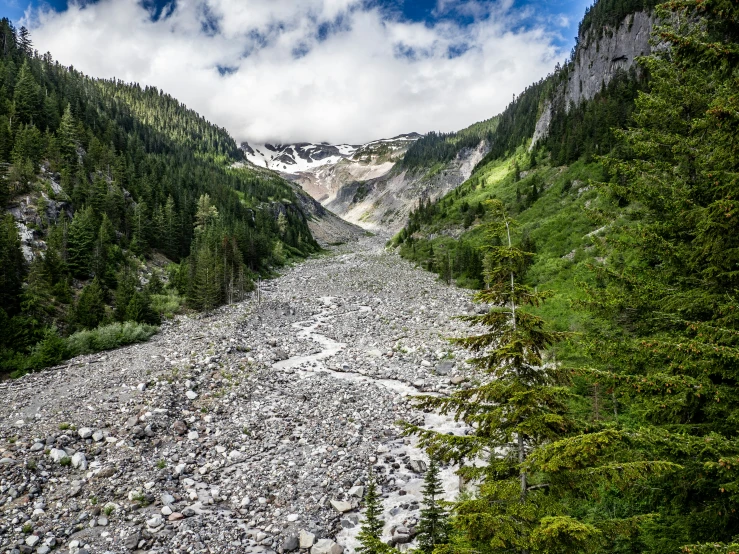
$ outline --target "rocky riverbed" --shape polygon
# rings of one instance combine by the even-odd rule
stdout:
[[[0,384],[0,553],[44,553],[54,550],[72,554],[115,552],[269,553],[311,550],[311,554],[354,552],[368,470],[374,472],[382,489],[386,518],[385,539],[405,549],[412,542],[420,507],[421,486],[427,460],[411,439],[400,436],[399,420],[413,421],[445,432],[465,433],[457,423],[415,410],[409,397],[420,393],[445,394],[467,383],[466,353],[444,339],[468,332],[464,324],[451,317],[476,310],[467,292],[444,284],[384,249],[382,236],[343,246],[285,271],[281,277],[262,284],[261,293],[240,304],[224,307],[206,315],[183,316],[165,324],[151,342],[72,360],[64,366]],[[443,468],[448,498],[458,493],[453,468]]]

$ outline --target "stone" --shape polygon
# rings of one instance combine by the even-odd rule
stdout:
[[[168,507],[170,506],[165,505],[165,506],[160,509],[162,515],[167,516],[171,515],[173,512],[172,508]]]
[[[160,499],[163,505],[171,505],[175,503],[175,497],[168,493],[165,493],[161,495]]]
[[[97,521],[97,524],[100,526],[107,526],[109,522],[106,516],[100,516]]]
[[[44,444],[40,442],[36,442],[31,446],[30,451],[32,452],[36,452],[44,450],[45,446]]]
[[[109,466],[102,468],[96,475],[96,477],[101,478],[107,478],[111,477],[115,474],[117,470],[115,466]]]
[[[63,459],[68,457],[67,452],[61,449],[51,448],[49,455],[52,461],[59,463]]]
[[[436,375],[446,375],[450,374],[453,369],[455,364],[453,360],[443,360],[436,364],[435,371]]]
[[[308,549],[312,547],[314,543],[315,539],[315,535],[305,530],[300,530],[299,535],[299,545],[300,549]]]
[[[129,550],[136,550],[141,539],[141,535],[138,533],[133,533],[128,535],[123,542],[124,547]]]
[[[313,546],[311,549],[311,554],[343,554],[343,547],[338,544],[330,539],[319,539]]]
[[[292,523],[297,521],[300,519],[300,515],[298,514],[292,513],[294,514],[289,514],[286,519],[287,519],[288,522]]]
[[[417,473],[423,473],[426,471],[427,467],[426,463],[424,461],[420,460],[410,460],[409,465],[412,470],[413,471]]]
[[[350,502],[335,500],[331,499],[330,502],[331,506],[338,512],[343,513],[352,510],[352,505]]]
[[[362,486],[353,486],[353,487],[349,489],[348,494],[351,496],[362,499],[364,495],[364,487]]]
[[[91,438],[93,434],[93,430],[87,427],[83,427],[78,430],[78,434],[82,439],[86,439]]]
[[[281,348],[275,348],[273,352],[273,357],[275,361],[283,361],[288,359],[289,357],[288,353],[283,349]]]
[[[27,545],[31,547],[33,547],[40,541],[40,537],[36,535],[31,535],[26,538],[25,543]]]
[[[464,376],[460,375],[455,375],[450,379],[450,383],[454,385],[458,385],[464,382],[466,379]]]
[[[197,397],[198,399],[198,394],[195,392],[191,390],[189,390],[185,393],[186,395],[186,397],[190,400],[195,400]]]
[[[71,461],[73,467],[78,469],[85,470],[88,468],[88,463],[85,454],[81,452],[77,452],[72,456]]]
[[[141,392],[144,392],[146,389],[146,384],[144,383],[140,383],[137,385],[137,389]]]
[[[199,437],[199,435],[197,431],[190,431],[188,434],[187,438],[190,440],[197,440]]]
[[[163,524],[163,520],[160,514],[154,514],[151,518],[146,520],[146,523],[149,528],[155,529],[159,527]]]
[[[172,428],[173,432],[178,435],[184,435],[187,431],[188,428],[186,423],[184,421],[178,420],[173,423]]]
[[[297,550],[299,546],[299,541],[298,537],[294,535],[290,535],[283,541],[282,546],[283,552],[291,552]]]
[[[185,518],[185,515],[181,513],[177,512],[174,512],[168,516],[168,521],[173,522],[171,521],[176,521],[181,520]]]
[[[105,435],[102,431],[98,430],[93,433],[92,438],[95,442],[100,442],[104,440],[105,436]]]

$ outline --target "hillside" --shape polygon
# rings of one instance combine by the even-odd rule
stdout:
[[[5,18],[0,23],[0,33],[6,46],[0,59],[0,202],[4,208],[0,254],[3,268],[0,319],[4,331],[0,340],[0,372],[49,365],[69,354],[61,337],[114,323],[153,324],[184,302],[192,309],[206,309],[242,298],[259,276],[268,275],[272,268],[319,250],[302,207],[290,184],[274,174],[236,167],[244,161],[243,153],[228,134],[162,91],[134,84],[90,78],[45,56],[34,55],[27,32],[18,33]]]

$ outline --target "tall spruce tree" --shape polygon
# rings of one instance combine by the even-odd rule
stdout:
[[[370,467],[368,472],[367,491],[366,489],[364,500],[365,507],[364,518],[360,531],[357,537],[360,545],[357,549],[358,554],[380,554],[392,551],[392,549],[383,543],[381,539],[384,523],[382,516],[383,511],[381,499],[378,493],[376,479]]]
[[[619,203],[629,205],[630,222],[614,234],[615,253],[592,293],[592,310],[605,322],[591,334],[590,353],[600,370],[591,372],[591,380],[612,383],[624,416],[654,438],[643,446],[646,453],[684,466],[676,475],[654,479],[639,497],[621,502],[627,511],[652,510],[659,513],[659,520],[643,529],[636,544],[647,552],[674,552],[690,542],[711,544],[685,547],[688,552],[731,551],[729,545],[739,533],[739,425],[739,318],[735,296],[739,286],[739,215],[736,202],[739,197],[739,119],[736,115],[739,104],[739,4],[720,0],[685,0],[666,3],[659,12],[666,24],[657,30],[657,38],[669,47],[642,61],[651,76],[649,90],[637,98],[633,126],[618,134],[620,147],[604,161],[612,176],[606,188]]]
[[[532,255],[512,245],[511,222],[499,200],[488,204],[496,220],[490,225],[490,244],[502,242],[502,246],[490,246],[484,260],[486,288],[475,298],[491,307],[484,315],[465,316],[461,319],[485,329],[481,334],[453,340],[477,353],[471,361],[482,373],[479,384],[446,397],[419,397],[418,404],[421,409],[435,409],[467,424],[472,432],[463,436],[448,435],[406,424],[406,432],[421,436],[421,444],[440,460],[462,464],[459,474],[468,482],[479,484],[478,493],[455,504],[453,542],[445,549],[451,552],[470,549],[488,552],[595,552],[621,535],[630,535],[644,518],[616,518],[613,514],[595,513],[574,514],[567,508],[610,488],[622,490],[646,476],[666,473],[677,468],[670,463],[645,459],[632,453],[629,445],[640,439],[616,428],[588,426],[571,413],[570,371],[554,363],[544,363],[544,350],[563,338],[562,334],[546,330],[544,320],[532,312],[549,295],[522,283]]]
[[[418,538],[419,550],[425,554],[432,554],[436,546],[448,542],[449,526],[448,515],[442,503],[444,491],[439,475],[440,469],[435,457],[431,457],[424,479],[423,496],[423,504],[418,525]]]

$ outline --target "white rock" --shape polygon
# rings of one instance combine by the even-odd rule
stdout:
[[[348,492],[349,495],[358,498],[363,498],[364,494],[364,487],[362,486],[355,486],[351,488],[350,488]]]
[[[137,389],[141,392],[145,391],[146,389],[146,384],[144,383],[140,383],[137,385]]]
[[[186,395],[189,400],[193,400],[197,398],[198,396],[198,394],[191,390],[186,391]]]
[[[165,516],[168,516],[172,514],[174,512],[173,511],[170,507],[165,505],[165,506],[161,508],[161,514]]]
[[[84,427],[78,430],[78,434],[82,439],[86,439],[91,437],[93,433],[92,429],[91,429],[87,427]]]
[[[300,549],[307,549],[312,547],[314,543],[315,539],[315,535],[305,530],[300,530],[299,535],[299,545]]]
[[[76,452],[72,457],[71,462],[73,467],[83,470],[86,470],[88,467],[88,463],[85,454],[81,452]]]
[[[155,528],[159,527],[163,524],[163,520],[160,514],[154,514],[151,518],[146,521],[147,526],[151,528]]]
[[[36,535],[30,535],[30,536],[26,538],[25,542],[27,546],[33,547],[40,541],[40,537]]]
[[[289,514],[287,517],[287,521],[290,522],[295,522],[299,520],[300,518],[299,514]]]
[[[65,451],[61,449],[52,448],[50,451],[49,455],[51,459],[55,462],[59,462],[64,458],[68,457],[66,451]]]
[[[311,554],[343,554],[343,547],[339,545],[333,541],[329,539],[319,539],[314,545],[311,549]]]
[[[347,512],[352,510],[352,503],[348,502],[331,499],[330,503],[335,510],[341,513]]]
[[[195,440],[199,438],[199,435],[197,431],[192,431],[188,432],[188,439],[191,440]]]

